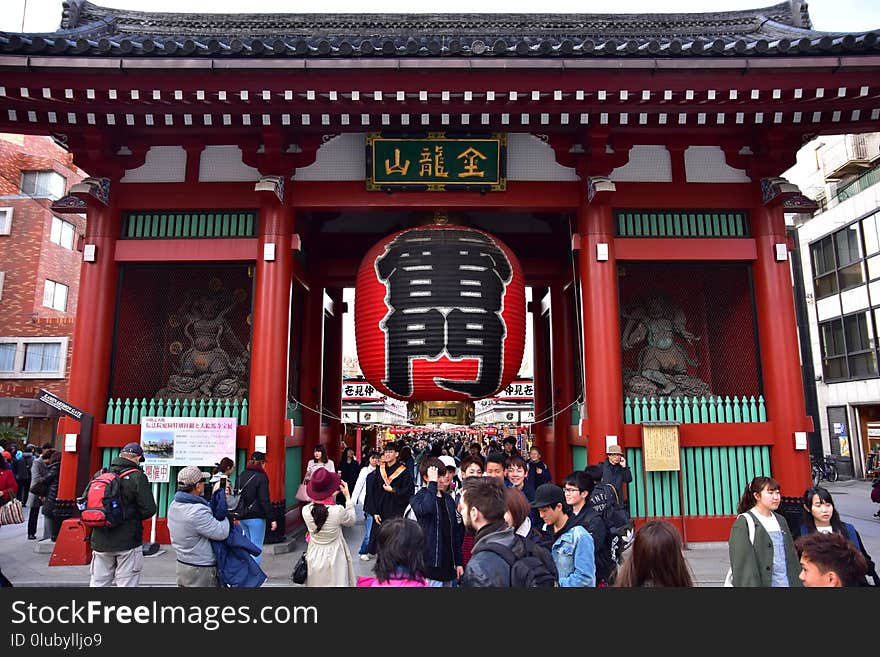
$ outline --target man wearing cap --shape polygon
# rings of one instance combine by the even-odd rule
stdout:
[[[600,483],[606,484],[611,484],[616,490],[620,502],[625,504],[625,500],[623,488],[623,483],[631,483],[633,479],[631,471],[627,465],[624,457],[622,448],[616,444],[611,444],[606,449],[606,459],[598,464],[602,472],[602,478]]]
[[[219,520],[214,517],[210,506],[204,496],[205,484],[204,474],[198,466],[186,466],[180,470],[177,476],[177,491],[167,513],[167,521],[171,544],[175,551],[177,560],[176,564],[177,586],[182,587],[218,587],[217,562],[211,540],[222,541],[229,535],[230,525],[226,519]],[[215,491],[220,487],[219,479],[214,485]]]
[[[93,527],[90,536],[90,542],[93,553],[90,568],[90,587],[109,587],[115,582],[118,587],[138,587],[143,564],[143,521],[153,516],[157,510],[149,481],[139,465],[144,459],[142,446],[134,441],[125,445],[108,469],[120,476],[121,494],[126,511],[124,520],[114,527]]]
[[[272,515],[272,511],[269,494],[269,480],[263,468],[266,459],[264,452],[254,451],[244,470],[238,477],[238,487],[240,491],[239,508],[243,510],[240,516],[240,523],[247,537],[251,542],[262,550],[265,538],[267,523]],[[277,529],[277,521],[271,520],[269,524],[271,532]],[[262,552],[258,555],[253,556],[257,564],[261,564]]]
[[[396,441],[389,441],[384,445],[383,458],[375,472],[368,479],[367,484],[369,488],[365,501],[365,511],[373,516],[374,522],[371,533],[370,547],[369,552],[375,555],[375,536],[383,520],[403,516],[410,499],[414,493],[414,484],[413,479],[407,467],[402,463],[398,461],[400,447]]]
[[[566,505],[563,489],[557,485],[550,483],[538,486],[532,507],[537,509],[544,524],[544,530],[553,540],[551,553],[558,572],[559,587],[596,587],[594,542],[591,534],[579,523],[577,518],[569,515],[569,509]]]

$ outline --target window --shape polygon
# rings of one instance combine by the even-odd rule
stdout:
[[[14,367],[16,350],[16,343],[0,343],[0,372],[9,372],[14,371]]]
[[[822,342],[823,372],[825,380],[842,379],[848,378],[845,354],[845,345],[843,335],[843,326],[841,318],[820,324],[820,330]]]
[[[53,216],[50,237],[50,241],[63,247],[71,250],[75,247],[75,225]]]
[[[54,171],[22,171],[21,192],[27,195],[37,197],[47,197],[53,199],[57,199],[63,196],[65,192],[65,186],[66,180],[62,175]]]
[[[58,366],[60,355],[60,345],[57,343],[30,343],[25,345],[24,364],[24,372],[54,372],[58,370]]]
[[[856,222],[812,244],[811,251],[816,298],[820,299],[845,290],[857,287],[865,283],[865,252],[862,245],[862,222]],[[870,223],[864,224],[866,251],[870,255],[878,236],[876,226]],[[869,259],[867,264],[868,270],[880,274],[880,257]]]
[[[6,338],[0,337],[0,379],[59,379],[65,376],[68,342],[67,337],[57,338],[38,337],[28,338]]]
[[[61,283],[55,282],[47,279],[44,287],[43,306],[52,308],[64,312],[66,311],[67,303],[68,286]]]
[[[13,207],[4,207],[0,209],[0,235],[10,235],[11,230],[13,211]]]
[[[866,313],[860,313],[821,323],[820,328],[824,378],[828,380],[841,380],[874,377],[878,376],[876,345],[873,317]],[[879,313],[880,309],[875,309],[874,314]]]
[[[811,251],[814,273],[814,284],[817,298],[822,298],[836,293],[838,289],[837,285],[836,268],[832,237],[829,236],[812,245]]]

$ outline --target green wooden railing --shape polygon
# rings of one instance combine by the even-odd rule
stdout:
[[[725,447],[687,447],[681,449],[681,472],[643,472],[642,453],[640,449],[627,448],[626,458],[633,474],[633,480],[628,486],[629,507],[632,517],[650,517],[735,515],[737,505],[744,489],[755,476],[770,476],[769,446],[729,446]],[[680,476],[684,483],[684,515],[681,507]]]
[[[183,466],[172,466],[170,470],[169,481],[156,484],[156,495],[155,500],[158,508],[157,516],[163,518],[167,516],[167,511],[177,489],[176,486],[177,474]],[[237,476],[244,468],[247,461],[247,449],[237,449],[235,456],[235,467],[230,479],[234,488]],[[108,467],[118,455],[121,448],[115,447],[113,448],[102,448],[101,457],[101,467]],[[215,464],[191,464],[202,468],[206,472],[211,472]]]
[[[106,415],[106,424],[139,424],[141,417],[231,417],[236,419],[239,425],[248,425],[248,400],[239,400],[201,399],[197,400],[181,399],[151,399],[109,398]]]
[[[257,215],[256,211],[239,211],[235,212],[183,212],[127,213],[124,217],[122,239],[175,239],[198,238],[243,238],[256,236]]]
[[[615,212],[617,237],[649,237],[706,238],[729,237],[748,237],[750,233],[748,214],[741,212],[702,212],[656,211],[648,212],[622,210]]]
[[[719,396],[684,398],[656,398],[652,397],[626,398],[624,402],[624,424],[637,424],[654,421],[669,421],[690,424],[714,423],[767,422],[764,396],[757,397]]]

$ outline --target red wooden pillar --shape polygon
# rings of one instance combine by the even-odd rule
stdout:
[[[341,420],[342,408],[343,315],[345,311],[345,304],[342,299],[343,291],[340,287],[328,290],[328,295],[333,302],[332,315],[327,318],[325,341],[325,349],[326,359],[324,365],[323,409],[329,431],[328,455],[336,465],[340,464],[341,454],[342,424]]]
[[[548,380],[552,382],[552,374],[547,364],[549,359],[546,320],[542,313],[542,304],[548,288],[533,288],[533,294],[531,303],[533,326],[533,364],[534,386],[534,407],[535,421],[533,425],[534,444],[538,446],[545,462],[556,480],[555,461],[555,453],[553,436],[548,430],[548,418],[551,414],[552,402],[552,394],[548,394]]]
[[[553,407],[554,411],[553,426],[556,475],[555,481],[560,481],[572,471],[572,457],[570,441],[571,425],[571,413],[574,394],[572,361],[573,363],[571,320],[571,309],[561,283],[556,283],[550,288],[551,302],[551,340],[553,391]]]
[[[615,185],[606,178],[588,178],[588,189],[579,209],[577,228],[580,238],[580,251],[579,256],[581,283],[584,341],[584,362],[586,406],[589,426],[587,445],[587,464],[599,463],[605,456],[606,437],[616,436],[617,442],[622,441],[623,417],[622,361],[620,339],[618,285],[614,241],[613,219],[610,197]]]
[[[757,258],[754,268],[754,283],[764,391],[768,420],[774,424],[776,440],[771,449],[772,476],[777,479],[785,495],[800,495],[810,484],[810,471],[808,450],[805,443],[803,449],[795,449],[795,431],[812,431],[811,420],[806,415],[790,266],[787,252],[783,203],[786,198],[799,193],[797,187],[779,178],[762,179],[763,200],[754,210],[752,226],[757,248]]]
[[[118,266],[115,260],[116,241],[120,230],[115,203],[110,193],[111,181],[107,178],[89,178],[71,188],[71,193],[87,203],[85,246],[94,246],[94,262],[82,262],[68,391],[68,400],[74,406],[94,416],[94,425],[90,443],[86,445],[82,435],[78,436],[77,452],[63,452],[58,493],[58,508],[62,514],[73,511],[74,499],[83,492],[89,477],[100,467],[100,452],[97,446],[97,424],[105,422],[113,342],[118,280]],[[66,418],[60,422],[59,433],[80,433],[80,423]]]
[[[305,296],[303,312],[303,325],[301,350],[302,372],[300,381],[301,413],[304,437],[302,455],[303,475],[307,461],[313,457],[314,448],[320,442],[321,426],[320,411],[322,400],[323,332],[324,318],[323,287],[313,282]]]
[[[293,269],[292,238],[294,223],[293,212],[284,202],[283,180],[265,177],[258,186],[261,190],[260,227],[255,275],[251,375],[249,396],[248,453],[255,450],[256,436],[266,436],[266,470],[270,484],[270,496],[279,526],[285,508],[286,416],[288,365],[288,345]]]

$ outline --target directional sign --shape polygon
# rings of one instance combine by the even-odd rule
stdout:
[[[86,413],[82,410],[61,399],[45,389],[41,389],[37,399],[48,405],[77,420],[81,421]]]

